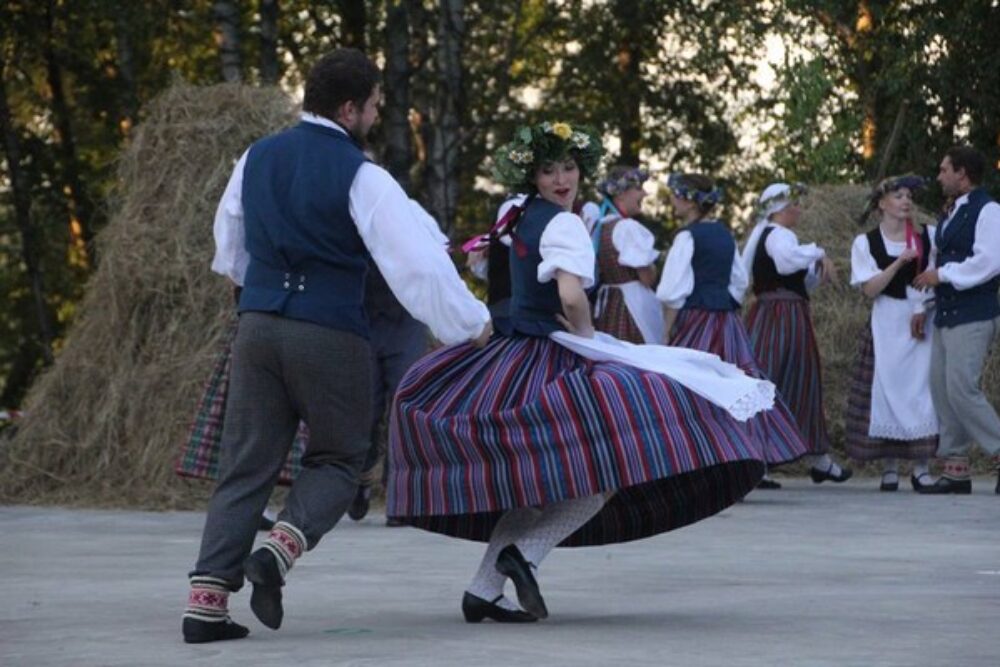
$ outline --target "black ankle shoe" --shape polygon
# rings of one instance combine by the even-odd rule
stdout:
[[[995,493],[996,495],[1000,495],[1000,470],[998,470],[998,476],[997,483],[995,489]]]
[[[496,569],[501,573],[510,578],[514,584],[520,604],[528,613],[537,618],[542,619],[547,618],[548,614],[547,609],[534,576],[531,570],[531,564],[526,561],[520,551],[515,545],[511,544],[503,548],[499,553],[496,564]]]
[[[777,490],[782,488],[781,484],[775,480],[771,478],[762,478],[756,487],[757,489],[770,490]]]
[[[462,600],[462,612],[466,623],[478,623],[487,618],[500,623],[526,623],[535,622],[539,619],[524,611],[506,609],[495,604],[504,596],[499,596],[491,602],[478,597],[466,591]]]
[[[265,514],[262,514],[258,522],[258,531],[269,532],[275,525],[276,521],[272,519]]]
[[[927,488],[933,485],[921,482],[922,478],[926,477],[930,479],[930,474],[925,472],[918,476],[911,474],[910,480],[913,490],[917,492],[922,492],[922,489]]]
[[[183,642],[192,644],[245,638],[249,633],[249,629],[228,619],[222,622],[208,622],[184,616],[182,624]]]
[[[938,495],[947,494],[971,494],[971,479],[959,480],[955,480],[944,477],[940,477],[934,484],[928,485],[922,485],[918,492],[922,494]]]
[[[841,467],[841,471],[839,475],[835,475],[831,473],[830,469],[823,471],[816,468],[811,468],[809,473],[810,477],[814,483],[818,484],[828,480],[837,483],[841,483],[846,481],[851,478],[853,474],[853,470],[849,468]]]
[[[275,557],[268,549],[260,548],[251,555],[244,563],[244,572],[246,577],[253,585],[253,591],[251,597],[251,609],[259,620],[266,626],[275,630],[279,628],[283,619],[282,592],[283,581],[281,577]]]
[[[883,473],[879,489],[882,492],[893,492],[897,491],[899,486],[898,475]],[[895,477],[895,481],[887,481],[887,477],[890,478]]]
[[[350,519],[355,521],[359,521],[365,517],[369,511],[370,499],[372,491],[370,485],[359,485],[356,493],[347,513]]]

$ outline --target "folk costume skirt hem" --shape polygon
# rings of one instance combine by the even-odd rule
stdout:
[[[764,463],[745,426],[723,409],[693,393],[669,377],[618,363],[591,361],[546,338],[496,336],[481,350],[466,344],[441,348],[420,360],[401,382],[391,416],[387,514],[419,528],[460,538],[485,541],[504,511],[614,491],[603,510],[564,542],[563,546],[586,546],[639,539],[684,526],[721,511],[752,490],[763,473]]]

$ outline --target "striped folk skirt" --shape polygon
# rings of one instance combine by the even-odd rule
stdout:
[[[183,477],[217,481],[219,475],[220,455],[226,400],[228,394],[232,346],[236,336],[238,318],[234,317],[214,364],[197,407],[193,421],[174,468],[175,472]],[[301,469],[301,460],[308,441],[308,431],[305,423],[300,423],[291,451],[279,478],[279,484],[290,485]]]
[[[886,458],[911,459],[925,459],[934,458],[938,445],[938,437],[934,436],[911,440],[898,440],[883,438],[874,438],[869,435],[871,413],[872,393],[875,365],[874,345],[870,323],[867,323],[861,333],[858,352],[848,391],[845,425],[845,445],[847,453],[851,458],[862,461]]]
[[[635,540],[687,525],[723,510],[752,490],[763,474],[764,464],[744,425],[725,412],[667,377],[616,363],[590,361],[545,338],[496,336],[481,350],[466,344],[441,348],[420,360],[403,379],[396,396],[390,427],[387,514],[419,528],[460,538],[485,541],[504,511],[615,491],[601,512],[564,542],[563,546],[583,546]]]
[[[735,365],[748,375],[755,378],[768,379],[761,370],[754,356],[746,330],[737,311],[713,311],[698,309],[683,309],[678,314],[675,333],[671,341],[671,345],[713,353],[723,360]],[[773,409],[761,413],[749,420],[747,426],[755,443],[760,447],[769,466],[774,466],[795,461],[808,453],[808,447],[801,436],[798,425],[788,407],[778,395]]]
[[[749,309],[747,326],[754,355],[762,371],[776,385],[778,393],[789,408],[805,441],[809,454],[823,454],[831,449],[823,405],[821,364],[811,319],[808,301],[792,292],[780,291],[761,294]]]

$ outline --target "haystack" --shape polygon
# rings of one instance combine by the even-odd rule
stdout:
[[[112,203],[112,219],[97,239],[100,263],[55,365],[33,385],[25,404],[25,416],[14,439],[0,444],[0,503],[60,503],[152,507],[187,507],[208,491],[208,484],[177,479],[172,468],[233,307],[225,280],[208,271],[213,252],[212,225],[215,209],[236,159],[251,141],[290,123],[294,117],[292,100],[280,90],[223,85],[208,88],[176,85],[155,100],[120,162],[117,194]]]

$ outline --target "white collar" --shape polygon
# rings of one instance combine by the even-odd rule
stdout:
[[[347,134],[343,127],[336,123],[324,117],[305,111],[301,112],[301,121],[319,125],[340,131],[342,133]]]
[[[959,206],[964,205],[968,201],[971,191],[968,193],[966,193],[955,200],[953,206],[956,211]]]

